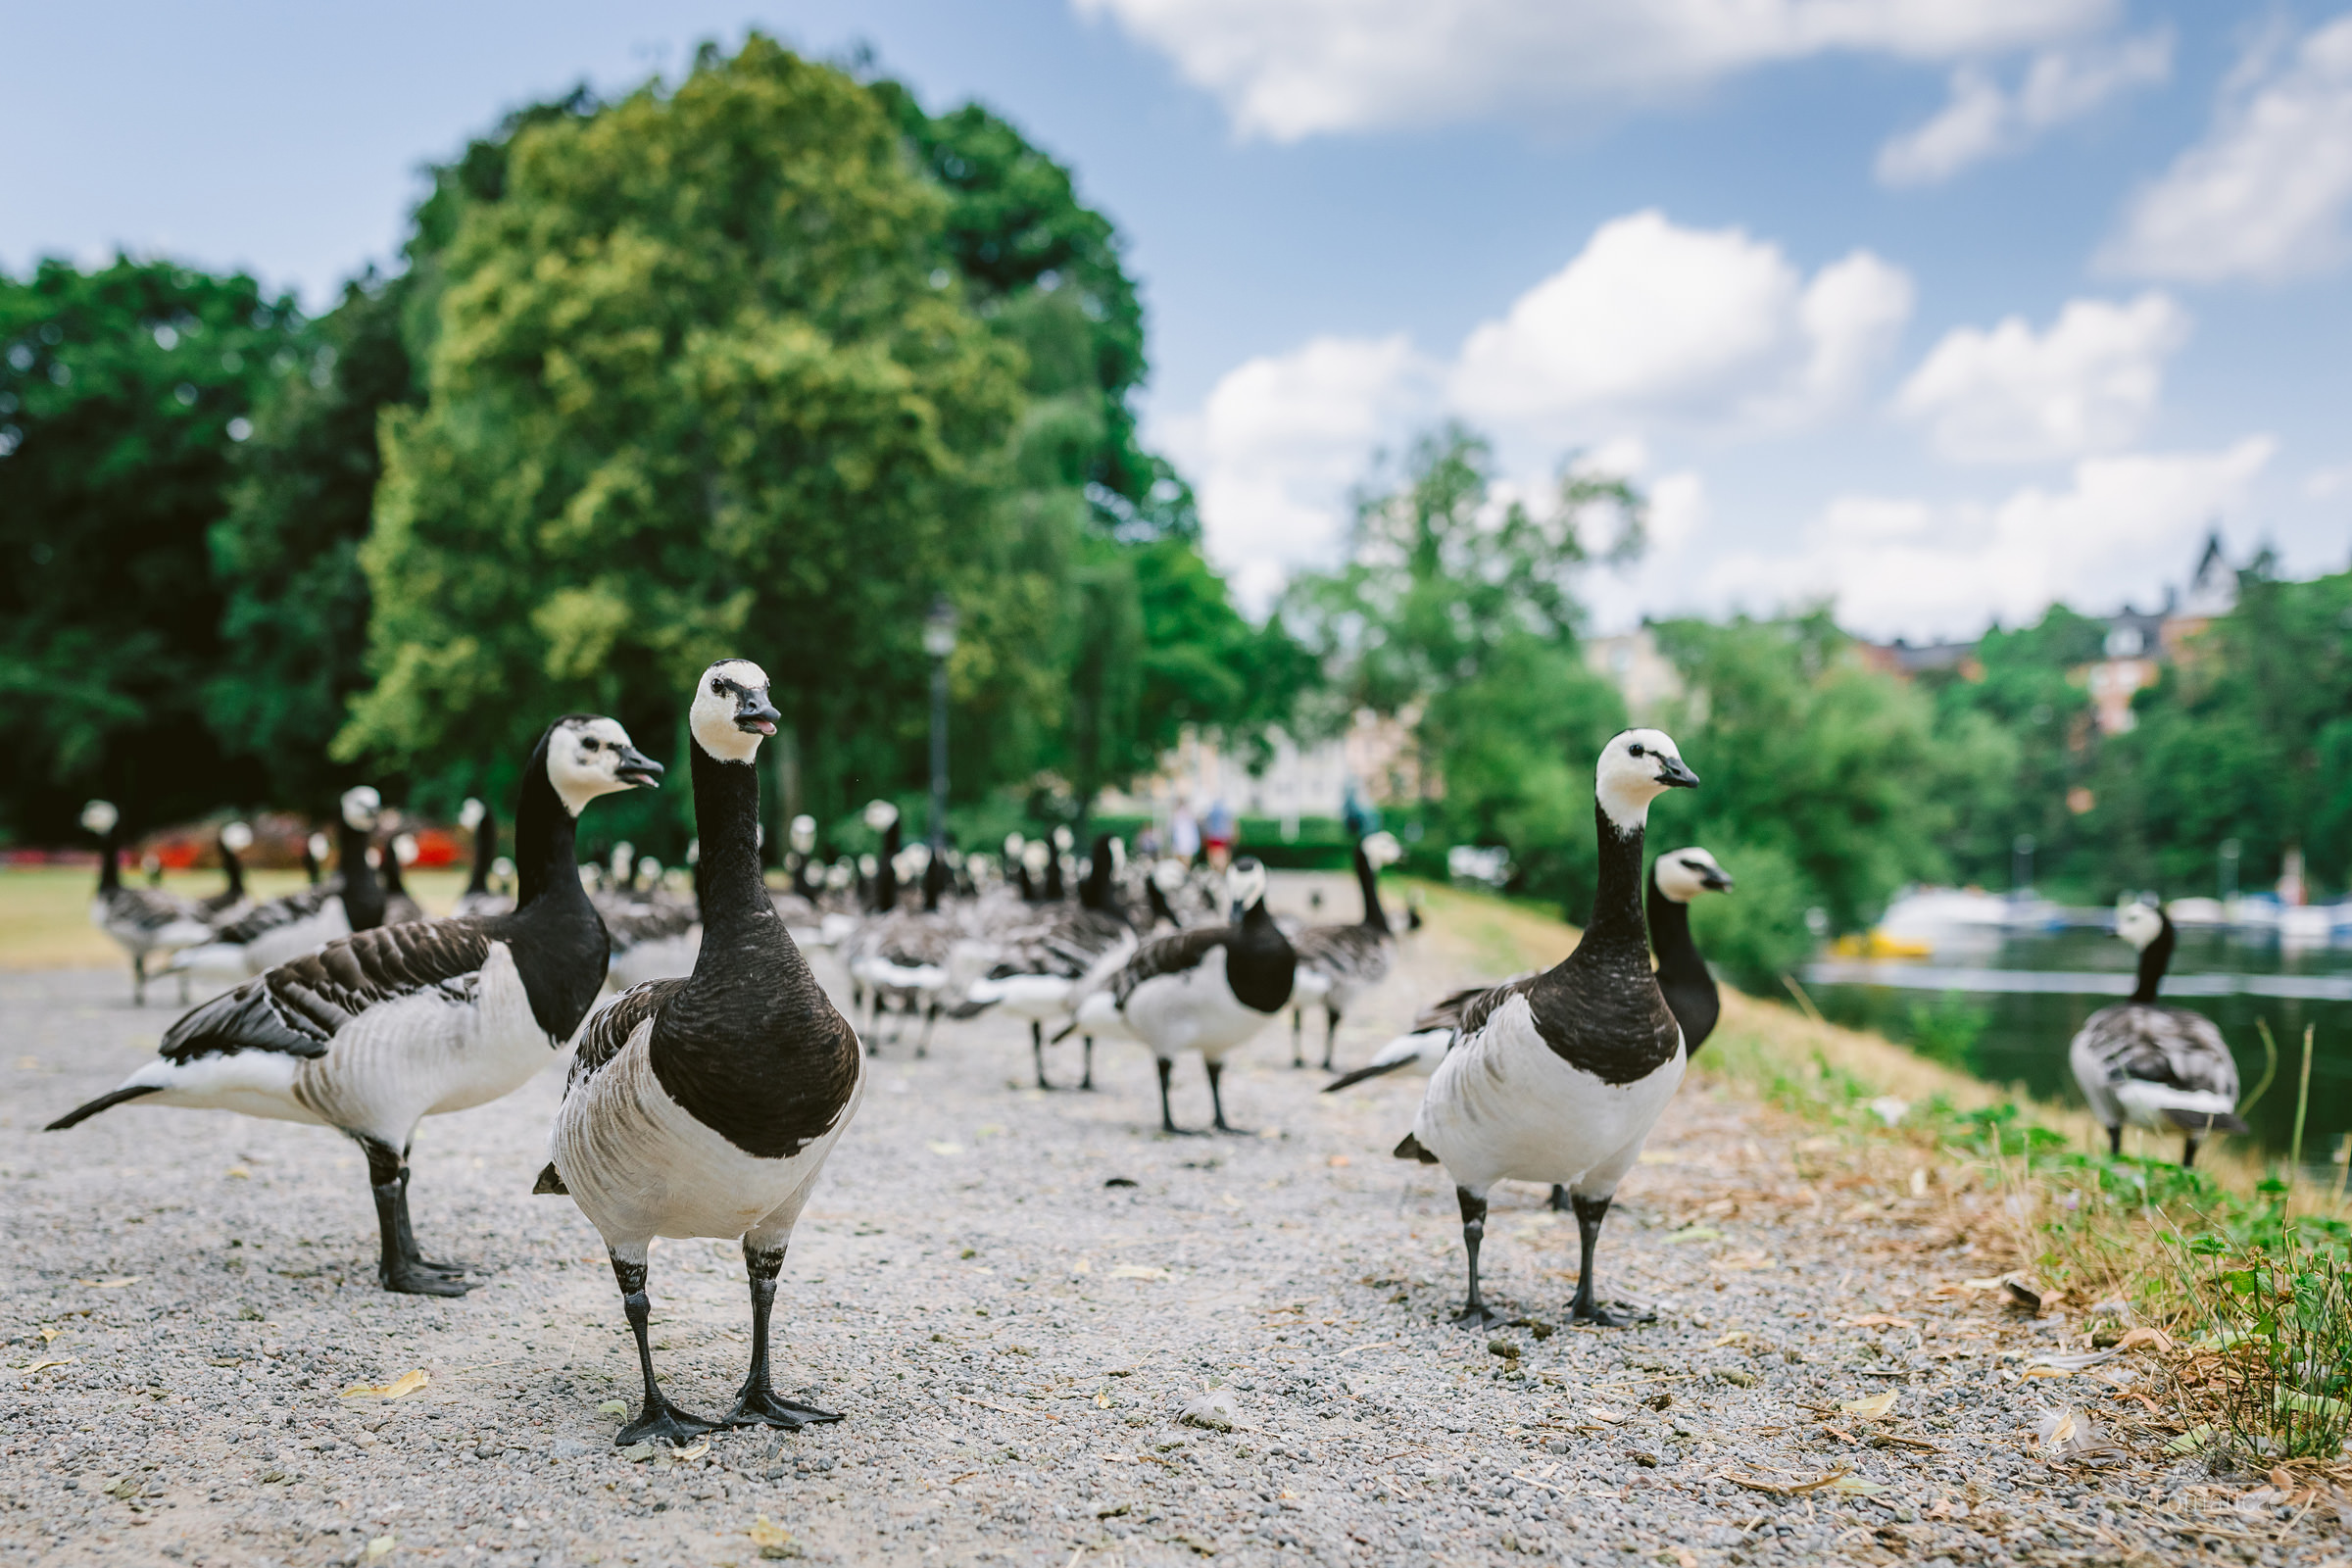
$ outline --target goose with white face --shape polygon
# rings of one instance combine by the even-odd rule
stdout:
[[[381,812],[381,798],[372,786],[360,785],[345,791],[340,800],[340,813],[344,823],[355,831],[371,834],[379,823]]]
[[[862,813],[864,823],[869,829],[878,833],[886,830],[899,819],[899,811],[894,804],[878,799],[868,803]]]
[[[1268,884],[1267,874],[1262,864],[1253,858],[1245,857],[1234,861],[1225,876],[1226,893],[1236,920],[1264,898]]]
[[[2162,932],[2163,924],[2162,917],[2153,906],[2143,901],[2135,901],[2122,906],[2117,914],[2117,934],[2138,952],[2144,952]]]
[[[794,817],[790,825],[789,844],[794,852],[806,856],[814,849],[817,837],[817,824],[812,815],[802,814]]]
[[[459,815],[459,823],[462,829],[471,831],[479,827],[486,813],[484,803],[477,798],[468,797],[463,802]]]
[[[229,853],[242,855],[252,847],[253,833],[249,825],[241,821],[230,821],[220,830],[220,841]]]
[[[80,822],[84,829],[94,835],[102,838],[113,831],[120,821],[120,811],[113,803],[102,800],[92,800],[85,805],[80,816]]]
[[[776,733],[781,715],[769,700],[769,679],[760,667],[747,660],[731,659],[716,662],[704,671],[690,714],[690,727],[698,744],[709,754],[723,760],[746,763],[753,761],[761,740]]]
[[[1607,816],[1622,833],[1643,826],[1649,805],[1668,789],[1696,787],[1700,779],[1684,763],[1675,741],[1661,730],[1639,728],[1618,733],[1603,747],[1596,765],[1596,796]]]
[[[1730,892],[1734,886],[1734,879],[1704,848],[1691,847],[1660,856],[1655,866],[1655,878],[1660,892],[1675,903],[1688,905],[1706,892]]]
[[[549,734],[547,769],[550,783],[574,818],[594,799],[635,788],[658,788],[664,768],[636,749],[624,728],[614,719],[598,715],[571,715],[558,721]]]

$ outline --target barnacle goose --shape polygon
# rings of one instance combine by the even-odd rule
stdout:
[[[1223,1057],[1254,1036],[1290,1000],[1298,957],[1265,906],[1266,871],[1252,857],[1236,858],[1224,879],[1226,896],[1237,916],[1235,923],[1193,928],[1150,941],[1112,974],[1107,985],[1082,1003],[1077,1027],[1098,1034],[1114,1021],[1151,1050],[1156,1060],[1164,1133],[1177,1134],[1168,1102],[1174,1058],[1189,1051],[1203,1056],[1217,1131],[1232,1132],[1220,1102]]]
[[[337,873],[317,884],[260,904],[240,918],[211,931],[208,942],[175,955],[170,964],[175,972],[232,985],[322,948],[330,941],[384,924],[388,899],[368,862],[369,840],[380,818],[380,798],[371,786],[348,789],[341,798]]]
[[[699,683],[690,715],[692,780],[702,850],[706,938],[691,975],[636,987],[600,1011],[581,1034],[537,1192],[568,1193],[606,1241],[643,1370],[644,1407],[615,1439],[623,1445],[660,1437],[678,1445],[715,1425],[796,1427],[840,1417],[775,1396],[769,1374],[769,1319],[788,1241],[825,1159],[858,1106],[865,1079],[856,1032],[826,998],[768,899],[759,862],[757,749],[778,720],[764,673],[749,662],[727,659],[711,665]],[[751,1365],[734,1409],[717,1424],[692,1416],[669,1401],[656,1383],[648,1341],[647,1259],[656,1236],[740,1238],[753,1300]]]
[[[976,1007],[998,1006],[1030,1022],[1036,1087],[1052,1091],[1044,1066],[1044,1024],[1070,1016],[1075,1001],[1105,980],[1136,951],[1134,928],[1119,914],[1115,880],[1120,858],[1118,839],[1105,833],[1096,838],[1086,877],[1080,885],[1079,907],[1043,921],[1027,921],[992,938],[968,946],[987,971],[962,989],[965,1001]],[[1092,1091],[1093,1038],[1086,1038],[1081,1090]]]
[[[519,1087],[571,1039],[598,993],[605,971],[605,932],[579,885],[573,857],[576,814],[594,798],[633,787],[656,787],[662,768],[634,749],[622,727],[610,718],[572,714],[557,721],[538,741],[525,770],[514,823],[522,866],[519,907],[506,916],[418,922],[365,930],[275,968],[187,1012],[164,1035],[159,1057],[117,1088],[49,1124],[54,1132],[131,1100],[328,1125],[350,1136],[366,1152],[380,1233],[379,1282],[396,1292],[456,1297],[470,1288],[452,1266],[427,1262],[416,1249],[408,1215],[409,1148],[419,1119],[487,1102]]]
[[[1446,1165],[1456,1186],[1468,1264],[1468,1295],[1458,1320],[1479,1325],[1492,1317],[1480,1291],[1478,1266],[1489,1190],[1496,1180],[1515,1179],[1566,1186],[1581,1232],[1580,1279],[1572,1309],[1578,1319],[1615,1327],[1632,1320],[1595,1302],[1592,1262],[1598,1234],[1614,1192],[1682,1078],[1687,1058],[1682,1034],[1651,969],[1642,906],[1642,840],[1649,803],[1668,788],[1697,786],[1670,737],[1651,728],[1623,731],[1603,746],[1594,771],[1598,872],[1593,913],[1575,952],[1549,971],[1483,993],[1464,1004],[1454,1045],[1439,1062],[1398,1156]]]
[[[459,819],[461,827],[472,834],[472,854],[468,885],[456,902],[454,913],[459,916],[484,916],[509,912],[514,906],[512,896],[492,890],[491,877],[497,861],[497,830],[494,816],[485,802],[469,796],[462,805]]]
[[[2235,1062],[2215,1023],[2197,1011],[2160,1004],[2157,992],[2177,944],[2177,932],[2168,914],[2159,907],[2136,900],[2120,908],[2117,933],[2138,951],[2137,982],[2129,1001],[2093,1012],[2071,1042],[2070,1064],[2093,1113],[2108,1130],[2111,1153],[2119,1153],[2125,1122],[2155,1130],[2174,1128],[2184,1134],[2183,1168],[2191,1167],[2202,1137],[2213,1131],[2243,1133],[2248,1125],[2234,1111],[2240,1083]]]
[[[385,907],[381,923],[387,925],[412,923],[426,918],[425,912],[405,887],[405,868],[416,861],[420,848],[413,834],[399,832],[383,846],[380,853]]]
[[[80,818],[83,828],[103,840],[100,876],[90,908],[91,922],[115,940],[131,958],[134,1005],[143,1005],[147,957],[154,953],[170,954],[205,942],[212,933],[200,911],[189,902],[157,890],[122,887],[121,879],[119,825],[121,813],[112,803],[97,799],[86,804]]]
[[[209,925],[218,926],[232,921],[253,907],[245,886],[240,857],[253,843],[253,834],[249,825],[241,821],[231,821],[222,825],[216,838],[227,883],[224,890],[197,902],[197,908]]]
[[[1384,981],[1395,962],[1396,943],[1379,899],[1378,870],[1402,856],[1394,835],[1382,832],[1358,840],[1351,857],[1361,895],[1363,915],[1355,925],[1310,925],[1293,940],[1298,953],[1298,977],[1293,999],[1293,1068],[1302,1067],[1302,1019],[1305,1004],[1320,1001],[1328,1023],[1322,1068],[1331,1071],[1337,1029],[1348,1006]]]

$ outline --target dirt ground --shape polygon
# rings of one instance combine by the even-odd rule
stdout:
[[[1604,1289],[1655,1310],[1654,1323],[1604,1333],[1568,1324],[1576,1234],[1533,1187],[1499,1192],[1487,1242],[1489,1295],[1518,1321],[1473,1334],[1451,1324],[1461,1286],[1458,1219],[1441,1172],[1389,1158],[1423,1084],[1404,1074],[1331,1098],[1290,1065],[1287,1027],[1271,1028],[1228,1073],[1228,1110],[1253,1137],[1161,1137],[1146,1054],[1103,1046],[1092,1095],[1029,1088],[1026,1031],[988,1017],[943,1028],[927,1059],[892,1043],[796,1237],[777,1304],[778,1388],[846,1416],[798,1435],[731,1431],[681,1454],[616,1452],[614,1399],[634,1405],[635,1361],[599,1238],[566,1200],[530,1196],[561,1079],[552,1070],[504,1102],[425,1124],[416,1150],[417,1226],[427,1249],[476,1263],[486,1284],[462,1300],[389,1297],[373,1287],[373,1223],[359,1152],[321,1129],[131,1105],[56,1136],[35,1129],[139,1064],[173,1009],[131,1010],[120,972],[59,969],[0,974],[10,1074],[1,1112],[0,1556],[19,1562],[214,1565],[863,1562],[1025,1564],[1619,1562],[2324,1562],[2345,1553],[2334,1502],[2164,1454],[2153,1418],[2163,1395],[2133,1353],[2072,1374],[2039,1359],[2084,1348],[2064,1313],[2035,1318],[1966,1283],[2000,1263],[2000,1231],[1963,1176],[1826,1138],[1694,1076],[1622,1192],[1602,1243]],[[681,1241],[653,1254],[657,1363],[673,1397],[704,1415],[724,1409],[746,1361],[747,1290],[731,1245]],[[1342,1062],[1360,1061],[1424,997],[1513,964],[1544,923],[1462,912],[1413,941],[1398,974],[1342,1034]],[[2118,1463],[2051,1463],[2035,1420],[2063,1407],[2116,1438]],[[1178,1120],[1208,1120],[1199,1066],[1179,1068]],[[419,1372],[422,1386],[396,1399],[346,1394]],[[1078,1077],[1075,1043],[1051,1058],[1058,1082]]]

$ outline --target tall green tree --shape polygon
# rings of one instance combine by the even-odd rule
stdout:
[[[709,53],[674,90],[644,89],[591,117],[524,126],[507,152],[500,200],[464,206],[448,250],[423,411],[388,415],[374,532],[363,553],[375,604],[370,662],[377,678],[338,743],[343,755],[448,759],[514,749],[553,710],[594,706],[657,737],[667,730],[690,675],[719,648],[760,659],[776,679],[821,815],[847,798],[856,777],[893,774],[922,734],[921,618],[934,592],[981,595],[977,567],[1004,543],[987,470],[1019,411],[1018,357],[990,334],[933,262],[944,203],[902,158],[897,133],[863,88],[755,34],[731,60]],[[1021,661],[985,613],[959,661]]]
[[[1603,534],[1619,560],[1641,549],[1644,500],[1625,481],[1570,468],[1545,506],[1498,496],[1493,454],[1482,438],[1450,425],[1416,440],[1394,488],[1372,488],[1359,500],[1348,561],[1334,572],[1302,575],[1286,591],[1279,613],[1318,661],[1342,714],[1362,708],[1416,722],[1425,780],[1443,780],[1443,792],[1423,803],[1438,845],[1468,843],[1508,846],[1524,891],[1559,899],[1580,918],[1589,904],[1596,861],[1592,828],[1590,768],[1600,745],[1624,723],[1624,706],[1615,689],[1588,668],[1578,648],[1579,579],[1594,563],[1586,531]]]
[[[260,769],[231,763],[206,720],[204,694],[222,669],[221,598],[211,568],[207,536],[222,514],[233,450],[270,385],[290,376],[332,376],[290,298],[267,296],[252,279],[121,258],[92,271],[46,260],[25,280],[0,277],[0,726],[11,738],[0,759],[0,831],[55,840],[68,837],[78,801],[98,793],[118,799],[134,827],[262,795]]]

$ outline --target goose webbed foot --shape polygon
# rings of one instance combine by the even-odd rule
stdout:
[[[1221,1084],[1222,1062],[1212,1060],[1205,1064],[1212,1101],[1213,1113],[1212,1126],[1217,1133],[1241,1136],[1255,1136],[1250,1130],[1237,1128],[1228,1123],[1221,1103]]]
[[[1623,1328],[1655,1321],[1655,1313],[1635,1308],[1622,1303],[1607,1304],[1592,1302],[1575,1306],[1571,1314],[1575,1321],[1602,1328]]]
[[[1094,1039],[1090,1036],[1082,1037],[1084,1055],[1084,1068],[1082,1082],[1078,1087],[1081,1092],[1094,1092],[1096,1088],[1093,1079]]]
[[[767,1426],[787,1430],[797,1430],[808,1425],[842,1421],[842,1415],[781,1397],[765,1387],[755,1389],[748,1386],[741,1393],[737,1403],[720,1424],[726,1427]]]
[[[436,1271],[407,1259],[392,1259],[379,1266],[378,1276],[380,1288],[393,1293],[456,1298],[468,1294],[474,1283],[446,1272]]]
[[[662,1396],[658,1396],[641,1410],[637,1418],[614,1436],[615,1446],[626,1446],[642,1442],[666,1442],[674,1447],[683,1447],[697,1437],[718,1430],[719,1424],[702,1419],[677,1407]]]
[[[1502,1321],[1501,1316],[1481,1299],[1473,1299],[1452,1315],[1452,1320],[1455,1324],[1472,1329],[1480,1329]]]

